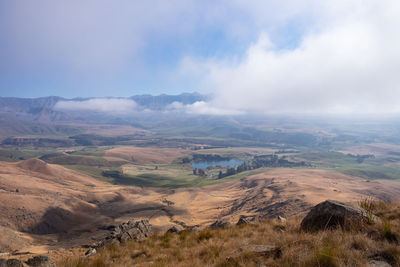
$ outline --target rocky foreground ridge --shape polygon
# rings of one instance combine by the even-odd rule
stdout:
[[[132,263],[141,262],[145,265],[151,265],[159,261],[167,265],[173,265],[184,266],[186,251],[191,253],[194,266],[203,265],[218,265],[222,263],[226,265],[244,266],[249,263],[261,263],[273,266],[282,266],[284,262],[296,261],[294,257],[306,257],[302,264],[302,259],[298,259],[298,266],[342,266],[344,261],[348,265],[359,266],[362,262],[363,266],[400,266],[399,235],[400,225],[393,223],[400,219],[400,210],[398,205],[369,201],[364,201],[360,207],[356,207],[332,200],[327,200],[313,207],[301,222],[294,219],[279,218],[261,223],[242,216],[235,226],[225,221],[216,221],[206,229],[193,231],[178,227],[172,228],[158,238],[147,239],[153,234],[152,227],[147,220],[126,222],[110,229],[110,233],[102,240],[92,245],[83,257],[76,259],[83,266],[93,266],[93,260],[105,262],[110,255],[109,248],[114,248],[112,263],[119,257],[124,257],[127,252]],[[24,262],[17,259],[0,259],[0,266],[55,266],[47,256],[37,256]],[[160,250],[155,254],[151,251],[160,245]],[[61,263],[57,262],[57,266],[77,266]],[[125,266],[116,263],[115,266]],[[161,255],[164,249],[166,254]],[[293,254],[295,250],[299,255]]]

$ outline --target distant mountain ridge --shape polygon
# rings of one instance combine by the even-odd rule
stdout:
[[[144,107],[154,110],[159,110],[164,108],[168,105],[174,102],[179,102],[185,105],[192,104],[199,101],[204,101],[209,100],[209,96],[203,95],[196,92],[192,93],[184,93],[177,95],[171,95],[163,94],[156,96],[145,94],[147,95],[138,95],[130,97],[138,104]]]
[[[0,97],[0,113],[24,113],[34,115],[39,115],[44,112],[46,113],[57,112],[52,109],[58,101],[83,101],[97,98],[98,97],[82,98],[75,98],[71,99],[55,96],[48,96],[50,97],[30,98],[4,97]],[[131,97],[123,98],[117,97],[120,99],[129,99],[133,100],[142,107],[154,110],[161,110],[174,102],[179,102],[186,105],[188,104],[192,104],[198,101],[205,101],[210,98],[207,96],[196,92],[192,93],[184,93],[176,95],[171,95],[163,94],[154,96],[149,94],[137,95]]]
[[[138,119],[133,118],[127,121],[121,121],[118,117],[111,114],[104,113],[72,111],[55,109],[56,104],[61,101],[72,101],[76,102],[85,101],[92,99],[96,99],[96,97],[88,98],[77,98],[69,99],[57,96],[48,96],[50,97],[30,98],[4,97],[0,97],[0,140],[7,136],[24,135],[54,135],[75,134],[79,132],[75,127],[70,127],[69,123],[82,122],[123,124],[128,125],[134,125]],[[206,101],[210,97],[194,92],[196,93],[184,93],[177,95],[171,95],[163,94],[155,96],[147,94],[143,95],[137,95],[130,97],[108,97],[111,99],[125,99],[135,101],[141,109],[153,110],[157,112],[162,111],[169,105],[175,102],[179,102],[185,105],[192,104],[198,101]]]

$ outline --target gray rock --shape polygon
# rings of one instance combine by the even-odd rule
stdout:
[[[25,262],[30,266],[35,267],[55,267],[55,264],[51,263],[49,257],[45,256],[36,256],[34,257],[29,259]]]
[[[227,221],[218,220],[216,221],[212,224],[210,226],[211,229],[226,228],[231,227],[232,225],[231,223]]]
[[[351,229],[355,227],[360,227],[367,222],[368,212],[362,208],[351,206],[347,204],[340,202],[332,200],[327,200],[313,207],[310,211],[302,221],[301,224],[300,229],[304,231],[315,231],[335,228],[340,227],[344,229]]]
[[[282,224],[286,224],[287,220],[287,219],[281,216],[278,216],[277,218],[278,222],[280,222]]]
[[[120,244],[118,237],[109,236],[102,240],[94,246],[94,248],[99,249],[100,249],[107,246],[116,245]]]
[[[175,225],[173,226],[167,230],[167,233],[179,233],[183,230],[181,228]]]
[[[86,252],[83,258],[84,258],[84,259],[89,257],[97,253],[97,250],[95,248],[91,248],[93,249],[90,249],[87,251]]]
[[[9,259],[6,261],[6,265],[4,266],[11,267],[24,267],[24,266],[23,262],[17,259]]]
[[[195,225],[193,226],[188,226],[187,225],[186,230],[194,232],[196,232],[200,230],[200,226],[199,225]]]
[[[240,216],[240,217],[236,225],[239,225],[250,224],[251,222],[249,219],[244,216]]]
[[[130,241],[137,241],[137,242],[145,240],[150,235],[152,231],[152,227],[149,223],[148,220],[134,221],[131,220],[126,223],[123,223],[119,225],[105,238],[98,243],[95,247],[97,249],[114,244],[124,243]]]
[[[368,262],[368,266],[373,267],[391,267],[391,265],[385,261],[377,260],[371,260]]]

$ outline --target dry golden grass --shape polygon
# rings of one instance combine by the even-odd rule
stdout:
[[[341,229],[321,231],[316,233],[308,233],[299,231],[300,218],[290,218],[284,225],[276,220],[271,220],[223,229],[209,230],[204,230],[197,232],[183,232],[179,234],[156,234],[144,242],[138,243],[132,242],[121,245],[108,247],[88,259],[84,260],[80,257],[61,259],[56,266],[199,266],[259,266],[263,264],[267,266],[367,266],[370,259],[384,260],[393,266],[400,266],[400,255],[398,239],[400,232],[400,209],[399,204],[370,201],[370,205],[373,212],[381,216],[382,220],[376,220],[362,230],[345,231]],[[265,256],[243,249],[249,245],[272,245],[276,247],[275,251]]]
[[[323,170],[275,169],[234,181],[194,188],[183,188],[166,191],[144,188],[111,185],[55,164],[49,164],[37,159],[33,159],[16,163],[0,162],[0,225],[0,244],[11,251],[16,249],[41,254],[61,248],[77,247],[84,244],[97,233],[98,227],[109,224],[116,224],[133,219],[150,218],[150,223],[159,229],[165,230],[172,226],[174,220],[190,225],[207,226],[217,219],[226,219],[236,223],[240,215],[255,216],[268,216],[272,210],[288,217],[299,216],[309,207],[327,199],[332,199],[344,202],[353,201],[373,192],[375,197],[388,197],[399,201],[400,183],[392,181],[374,181],[370,182],[332,171]],[[34,235],[18,231],[40,222],[46,211],[53,206],[71,212],[75,216],[68,216],[69,224],[65,223],[68,234],[61,239],[56,235]],[[391,221],[382,225],[382,230],[389,239],[395,239],[390,232],[397,231],[398,226],[393,219],[399,216],[394,207],[384,215]],[[46,222],[58,227],[60,224],[52,220],[53,216],[46,216]],[[286,201],[288,203],[276,209],[275,205]],[[167,206],[163,199],[173,202],[173,206]],[[376,204],[376,211],[379,215],[379,206],[384,204]],[[163,210],[168,209],[172,217]],[[102,203],[98,207],[95,203]],[[24,216],[29,213],[33,216]]]

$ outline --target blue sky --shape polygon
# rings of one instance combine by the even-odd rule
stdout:
[[[269,30],[274,41],[282,48],[292,48],[296,45],[303,29],[302,12],[288,18],[260,19],[251,7],[246,7],[248,1],[158,1],[95,1],[54,1],[48,0],[28,1],[16,0],[14,1],[0,1],[0,96],[35,97],[53,95],[69,97],[106,96],[127,96],[145,93],[155,94],[166,93],[176,93],[200,90],[198,77],[194,75],[181,74],[180,67],[181,61],[186,57],[219,60],[242,57],[251,43],[257,41],[261,30]],[[272,2],[262,6],[274,8],[278,12],[283,9]],[[275,12],[267,11],[265,17]]]
[[[52,95],[67,97],[83,97],[130,96],[138,94],[173,94],[196,91],[214,95],[208,103],[199,103],[191,107],[182,107],[194,113],[197,108],[203,113],[241,113],[245,112],[292,113],[400,113],[400,30],[400,1],[396,0],[225,0],[173,0],[169,1],[159,0],[138,1],[126,0],[60,0],[12,1],[0,0],[0,96],[36,97]]]

